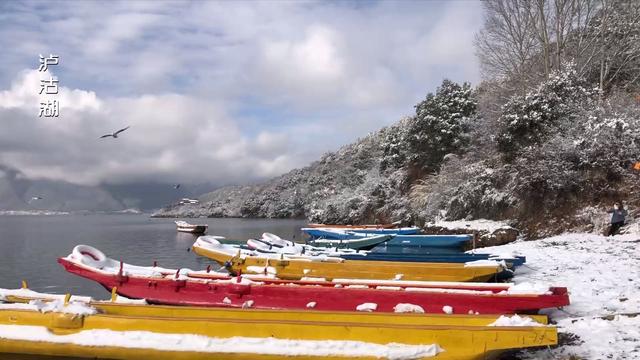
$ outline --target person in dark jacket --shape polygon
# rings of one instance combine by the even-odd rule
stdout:
[[[616,235],[620,228],[624,225],[627,212],[619,201],[614,204],[614,208],[607,211],[612,214],[611,218],[609,231],[607,235],[610,236]]]

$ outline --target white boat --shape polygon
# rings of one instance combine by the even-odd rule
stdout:
[[[177,231],[180,232],[184,232],[198,234],[203,234],[207,232],[208,226],[207,224],[191,224],[185,221],[175,221],[175,223],[177,227]]]

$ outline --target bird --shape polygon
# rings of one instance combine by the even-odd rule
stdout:
[[[125,127],[111,134],[106,134],[100,137],[100,139],[109,137],[118,138],[118,134],[119,134],[130,128],[130,126]]]
[[[176,184],[172,187],[174,187],[174,189],[179,189],[181,185],[182,184]]]
[[[33,197],[27,202],[31,203],[33,201],[41,200],[44,198],[39,196],[35,196]]]

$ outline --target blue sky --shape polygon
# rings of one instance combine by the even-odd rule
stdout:
[[[178,1],[99,2],[81,1],[13,2],[0,2],[0,48],[4,49],[0,83],[0,120],[8,131],[0,135],[0,164],[20,169],[29,177],[65,180],[85,184],[161,181],[230,183],[256,181],[302,166],[329,151],[412,113],[414,105],[446,77],[458,81],[479,81],[479,69],[472,44],[473,36],[482,23],[481,5],[474,1],[324,1]],[[38,54],[58,54],[62,60],[51,72],[60,79],[61,115],[59,119],[41,119],[37,115]],[[117,142],[97,142],[96,136],[131,124],[131,129]]]

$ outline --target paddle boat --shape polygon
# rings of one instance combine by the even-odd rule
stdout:
[[[123,359],[208,359],[213,358],[256,359],[273,359],[293,356],[305,358],[377,358],[381,356],[392,358],[405,357],[444,360],[478,360],[496,356],[506,350],[557,344],[557,329],[536,317],[517,316],[424,315],[346,312],[296,311],[246,309],[223,309],[192,307],[154,306],[112,302],[80,301],[66,295],[65,300],[46,300],[46,294],[38,294],[40,298],[27,302],[12,302],[0,304],[0,352],[34,355]],[[14,296],[4,296],[11,300]]]
[[[463,264],[457,263],[426,263],[371,261],[358,261],[346,260],[338,257],[293,255],[260,253],[223,244],[213,237],[202,236],[197,239],[192,248],[196,254],[209,258],[223,265],[232,273],[257,273],[264,272],[265,268],[271,269],[276,276],[283,279],[300,279],[304,277],[316,277],[328,279],[339,278],[385,279],[394,279],[436,281],[488,281],[496,278],[505,268],[497,262]]]
[[[449,307],[451,313],[462,314],[472,313],[481,314],[530,313],[545,308],[569,305],[569,300],[566,288],[541,287],[533,289],[530,285],[474,284],[411,282],[400,281],[381,283],[372,282],[366,283],[330,282],[319,279],[299,281],[284,281],[264,276],[246,276],[232,278],[225,273],[136,266],[118,262],[109,258],[97,249],[78,244],[67,257],[57,260],[69,272],[97,282],[109,290],[116,289],[117,293],[130,298],[145,299],[150,303],[223,307],[242,307],[249,303],[255,308],[306,309],[341,311],[355,311],[362,303],[375,303],[378,312],[395,312],[400,304],[412,304],[422,312],[431,313],[442,313],[444,307]]]
[[[176,226],[178,232],[184,232],[196,234],[203,234],[207,232],[208,226],[207,224],[191,224],[185,221],[179,220],[181,221],[175,221]]]

